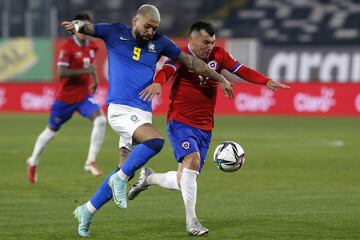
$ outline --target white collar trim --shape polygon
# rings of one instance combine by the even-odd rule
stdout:
[[[77,39],[75,35],[73,35],[73,39],[77,46],[82,47],[86,46],[84,47],[88,46],[88,40],[85,40],[85,45],[84,46],[82,45],[81,44],[79,40]]]
[[[188,49],[193,56],[196,56],[192,50],[189,43],[188,42],[188,47],[187,45]]]

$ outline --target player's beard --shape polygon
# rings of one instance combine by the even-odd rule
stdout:
[[[207,49],[204,49],[204,50],[200,52],[202,53],[200,57],[203,61],[204,60],[208,59],[212,51],[212,48],[211,50]]]
[[[135,34],[136,42],[141,46],[145,46],[152,40],[150,39],[148,40],[143,38],[143,37],[140,32],[135,30]]]

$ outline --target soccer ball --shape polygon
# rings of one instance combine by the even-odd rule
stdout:
[[[243,149],[238,143],[231,141],[226,141],[217,146],[214,152],[214,161],[217,167],[221,170],[225,172],[232,172],[236,171],[242,167],[245,161],[245,154]]]

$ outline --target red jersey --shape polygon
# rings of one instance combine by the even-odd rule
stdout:
[[[175,72],[171,89],[170,98],[171,102],[168,110],[167,121],[173,120],[178,121],[203,130],[208,131],[212,130],[214,126],[214,111],[216,102],[218,82],[214,80],[205,78],[182,65],[177,62],[167,62],[164,67],[171,66]],[[231,57],[229,53],[220,47],[214,47],[214,48],[209,57],[205,62],[212,69],[220,73],[222,69],[226,69],[231,72],[236,71],[241,65]],[[189,46],[182,50],[190,54],[193,54]]]
[[[74,37],[67,40],[61,49],[58,59],[57,66],[61,65],[73,69],[77,69],[86,68],[94,62],[95,54],[98,49],[97,45],[93,41],[89,41],[85,46],[81,46],[78,40]],[[90,87],[93,81],[91,75],[88,73],[65,78],[61,78],[59,87],[56,94],[56,99],[66,103],[74,103],[82,101],[86,96],[90,94]]]
[[[211,131],[214,126],[214,111],[216,102],[218,82],[214,80],[205,78],[201,76],[177,62],[168,61],[158,73],[155,77],[154,82],[162,84],[166,82],[171,76],[173,79],[170,96],[171,101],[167,116],[167,121],[175,120],[206,131]],[[223,68],[239,76],[245,80],[253,83],[265,85],[270,79],[267,77],[233,59],[229,53],[221,47],[215,47],[205,62],[212,69],[220,73]],[[182,50],[188,53],[194,55],[189,46]]]

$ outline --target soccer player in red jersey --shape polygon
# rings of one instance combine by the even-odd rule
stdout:
[[[96,53],[98,48],[94,42],[90,40],[88,36],[76,32],[71,38],[66,41],[61,50],[57,64],[60,81],[55,99],[52,105],[48,125],[38,137],[35,144],[32,154],[27,160],[27,175],[30,182],[34,184],[37,180],[36,170],[39,163],[39,158],[41,153],[47,145],[57,134],[61,126],[71,118],[74,112],[79,112],[82,116],[87,118],[93,122],[93,127],[90,140],[90,145],[87,159],[83,170],[90,172],[92,175],[99,176],[103,174],[96,164],[96,158],[102,144],[104,137],[106,125],[106,118],[102,112],[101,108],[92,95],[96,91],[98,84],[95,65],[93,65]],[[81,20],[87,22],[91,22],[89,14],[80,14],[75,17],[75,20]]]
[[[142,191],[147,189],[151,185],[158,185],[164,188],[177,190],[181,191],[184,202],[186,214],[186,230],[190,235],[199,236],[208,233],[208,229],[201,225],[196,216],[195,210],[197,191],[197,178],[203,166],[210,143],[212,130],[214,126],[214,114],[217,92],[217,82],[199,75],[177,62],[168,61],[157,74],[152,85],[142,91],[141,96],[145,99],[150,100],[161,91],[161,85],[169,79],[173,79],[170,97],[171,101],[167,116],[167,132],[174,150],[175,157],[178,163],[178,170],[164,173],[155,173],[151,168],[142,168],[138,182],[129,190],[128,199],[133,199]],[[190,30],[189,45],[182,50],[201,59],[211,68],[220,73],[223,68],[250,82],[265,85],[274,92],[277,88],[288,88],[288,86],[273,80],[238,62],[223,48],[215,46],[215,36],[214,27],[209,23],[200,21],[193,24]]]

